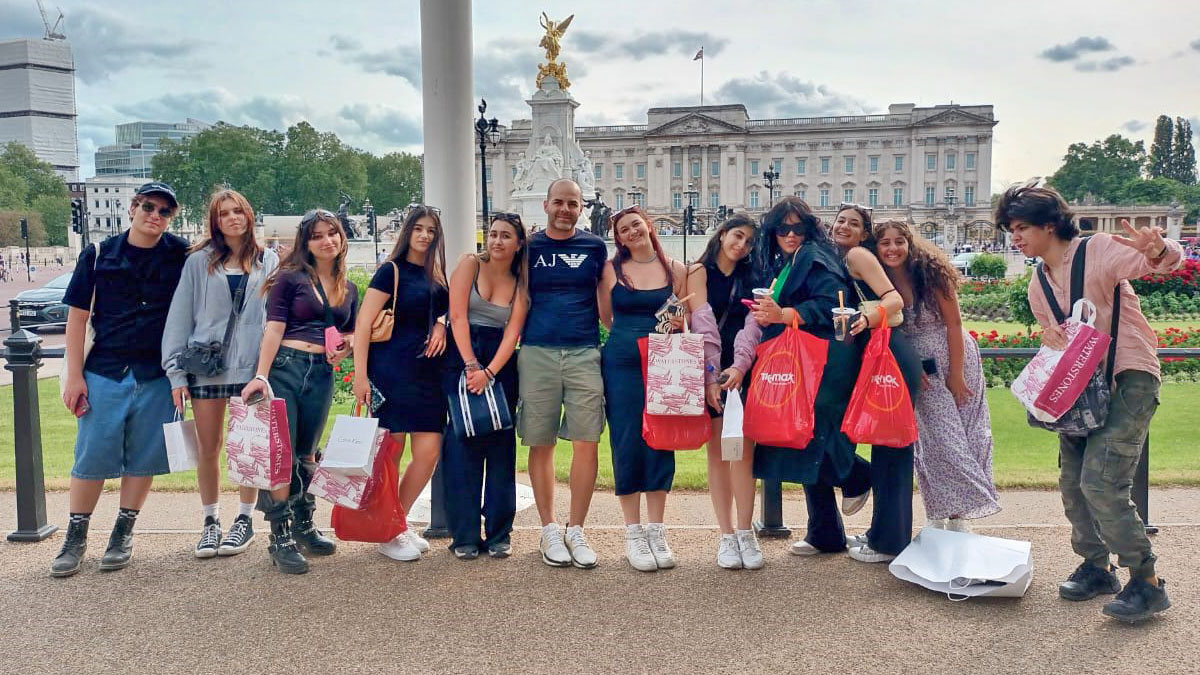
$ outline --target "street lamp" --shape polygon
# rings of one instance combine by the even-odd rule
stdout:
[[[774,188],[780,177],[780,173],[772,168],[763,172],[762,177],[768,188],[768,195],[767,204],[764,210],[769,210],[773,204],[774,198]]]
[[[477,108],[480,114],[474,125],[479,143],[481,167],[482,212],[484,227],[486,227],[488,220],[488,199],[486,181],[486,149],[489,142],[494,146],[498,144],[500,134],[498,128],[498,122],[496,118],[486,119],[484,114],[487,108],[486,99],[481,99],[481,103]]]
[[[372,234],[375,247],[375,259],[377,265],[379,260],[379,241],[378,230],[375,223],[375,215],[374,208],[369,198],[364,198],[362,206],[364,214],[367,220],[367,225]]]
[[[687,200],[687,204],[684,210],[683,251],[683,260],[686,265],[688,261],[687,254],[687,241],[689,232],[694,214],[693,198],[698,198],[699,194],[694,188],[693,183],[687,183],[687,190],[683,193]]]
[[[959,239],[959,233],[956,226],[957,216],[955,205],[957,200],[955,188],[951,187],[945,187],[944,200],[947,211],[947,232],[953,234],[951,239],[956,246]]]

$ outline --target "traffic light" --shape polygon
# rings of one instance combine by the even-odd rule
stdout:
[[[26,218],[20,218],[20,235],[24,240],[28,240],[29,235],[28,226],[28,222]]]
[[[690,203],[684,210],[684,222],[686,227],[690,228],[693,222],[693,208]]]
[[[83,209],[83,199],[76,198],[71,200],[71,219],[72,231],[78,234],[82,232],[85,221],[85,217]]]
[[[727,218],[728,210],[725,205],[721,205],[718,209],[717,215],[719,220],[723,221]]]

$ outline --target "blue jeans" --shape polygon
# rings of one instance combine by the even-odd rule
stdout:
[[[169,381],[165,376],[139,383],[129,370],[120,382],[85,370],[84,375],[91,410],[78,420],[74,465],[71,474],[75,478],[86,480],[99,480],[131,476],[150,476],[170,473],[162,425],[173,421],[175,412]]]
[[[293,511],[303,511],[309,515],[315,507],[315,498],[306,492],[317,467],[318,445],[331,407],[333,390],[332,369],[323,353],[314,354],[287,347],[280,347],[272,364],[268,378],[275,397],[285,399],[288,423],[293,451],[293,468],[289,491],[289,501]],[[270,511],[266,505],[270,500],[263,497],[270,494],[263,489],[260,493],[260,505],[264,511]]]

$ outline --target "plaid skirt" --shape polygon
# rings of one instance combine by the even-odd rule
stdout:
[[[189,384],[189,392],[192,398],[197,399],[227,399],[235,396],[239,396],[246,383],[236,384],[204,385],[199,385]]]

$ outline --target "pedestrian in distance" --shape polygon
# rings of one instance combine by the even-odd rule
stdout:
[[[447,338],[444,320],[448,305],[443,230],[439,210],[427,205],[410,209],[388,260],[376,271],[365,294],[356,329],[353,389],[356,401],[374,412],[383,428],[388,429],[399,444],[398,462],[408,439],[412,457],[398,486],[399,501],[407,514],[435,471],[440,454],[447,409],[445,396],[441,396],[442,360]],[[429,543],[410,527],[394,539],[379,546],[380,553],[395,560],[413,561],[429,550]],[[371,327],[385,310],[392,312],[393,326],[389,339],[371,343]]]
[[[760,569],[764,564],[763,556],[752,526],[756,487],[753,471],[753,442],[745,440],[742,459],[727,461],[722,459],[722,432],[724,405],[728,396],[741,396],[740,390],[732,389],[728,378],[720,385],[719,376],[734,363],[734,342],[749,313],[749,307],[742,301],[752,299],[753,277],[751,258],[757,231],[756,223],[746,214],[735,214],[723,222],[710,238],[702,255],[689,269],[689,292],[696,292],[693,301],[700,304],[692,314],[692,330],[706,334],[706,395],[708,412],[712,420],[712,433],[706,447],[709,492],[720,531],[716,564],[727,569]]]
[[[179,210],[175,191],[165,183],[149,182],[137,190],[129,206],[130,229],[82,251],[63,299],[69,307],[66,332],[66,368],[62,403],[79,418],[69,497],[70,519],[62,549],[51,565],[51,577],[66,577],[77,573],[86,550],[88,526],[106,479],[121,478],[119,514],[99,566],[102,571],[119,570],[131,564],[134,525],[156,475],[170,472],[162,427],[174,418],[170,384],[161,366],[161,345],[169,308],[183,268],[188,246],[186,241],[165,231]],[[85,355],[85,335],[89,322],[94,332],[93,348]]]
[[[604,385],[601,373],[597,289],[608,253],[603,239],[575,227],[584,205],[578,184],[568,179],[558,179],[549,184],[543,207],[548,219],[547,227],[529,237],[528,250],[530,306],[517,359],[520,396],[517,430],[523,444],[530,446],[528,464],[537,510],[543,526],[539,546],[544,564],[557,567],[595,568],[597,557],[582,532],[596,483],[598,442],[604,427]],[[571,441],[572,455],[569,483],[571,498],[565,536],[554,521],[554,449],[559,438]]]
[[[874,225],[875,252],[888,276],[904,300],[904,323],[900,325],[922,362],[921,388],[914,401],[919,437],[914,449],[915,471],[929,526],[969,532],[969,521],[994,514],[1001,510],[992,476],[993,440],[981,357],[977,343],[962,326],[957,297],[959,275],[944,252],[926,240],[917,237],[905,222],[888,221]]]
[[[1178,242],[1164,238],[1160,227],[1132,227],[1127,220],[1120,221],[1125,235],[1098,233],[1082,240],[1072,211],[1059,193],[1050,188],[1026,185],[1009,188],[997,203],[995,225],[1011,235],[1014,245],[1027,257],[1038,258],[1052,294],[1048,295],[1036,275],[1027,288],[1030,307],[1042,330],[1042,343],[1053,349],[1065,349],[1069,343],[1052,306],[1072,310],[1072,272],[1076,256],[1083,255],[1081,296],[1095,305],[1095,328],[1115,338],[1114,362],[1105,364],[1112,392],[1105,424],[1084,436],[1059,434],[1060,486],[1065,512],[1072,527],[1072,549],[1084,560],[1059,588],[1060,597],[1077,602],[1115,593],[1117,597],[1103,606],[1102,613],[1128,623],[1141,622],[1171,607],[1164,580],[1157,576],[1155,553],[1131,498],[1131,486],[1151,421],[1157,409],[1161,377],[1156,335],[1148,324],[1129,280],[1150,274],[1170,272],[1182,265],[1182,248]],[[1119,566],[1129,569],[1129,580],[1123,589],[1111,563],[1111,554],[1116,554]]]
[[[245,550],[253,538],[252,516],[258,493],[257,488],[241,487],[238,513],[223,540],[219,510],[220,454],[227,399],[238,395],[255,374],[266,321],[265,283],[278,265],[278,258],[273,251],[264,251],[254,236],[254,210],[242,194],[226,188],[211,195],[207,209],[208,235],[191,249],[168,313],[162,344],[163,367],[172,386],[172,396],[176,408],[182,416],[186,401],[191,401],[199,445],[196,470],[203,515],[202,535],[193,552],[197,558],[235,555]],[[203,372],[188,358],[215,344],[222,345],[219,351],[222,368],[218,373]]]
[[[503,393],[510,417],[514,416],[518,398],[517,359],[513,358],[528,309],[524,285],[526,266],[525,254],[526,236],[520,215],[513,213],[494,213],[491,220],[482,252],[462,255],[450,280],[450,320],[453,338],[448,345],[442,385],[444,397],[457,397],[462,378],[470,394],[483,394],[488,387]],[[507,558],[511,553],[510,536],[516,511],[516,431],[511,427],[469,437],[460,436],[452,424],[446,427],[442,452],[447,523],[452,535],[451,550],[459,559],[470,560],[485,552],[493,558]],[[484,536],[480,537],[481,500]]]
[[[331,405],[333,392],[332,369],[351,352],[358,298],[357,286],[347,279],[346,257],[348,249],[346,235],[335,214],[320,208],[308,211],[301,220],[291,249],[264,286],[267,294],[267,322],[254,377],[243,389],[240,396],[247,401],[264,394],[285,400],[293,457],[290,483],[272,491],[260,490],[258,505],[272,529],[268,552],[272,563],[283,573],[298,574],[308,572],[309,564],[300,548],[315,556],[333,555],[337,543],[323,535],[314,523],[315,498],[307,492],[320,460],[318,446]],[[341,345],[326,345],[326,329],[331,326],[340,331]]]

